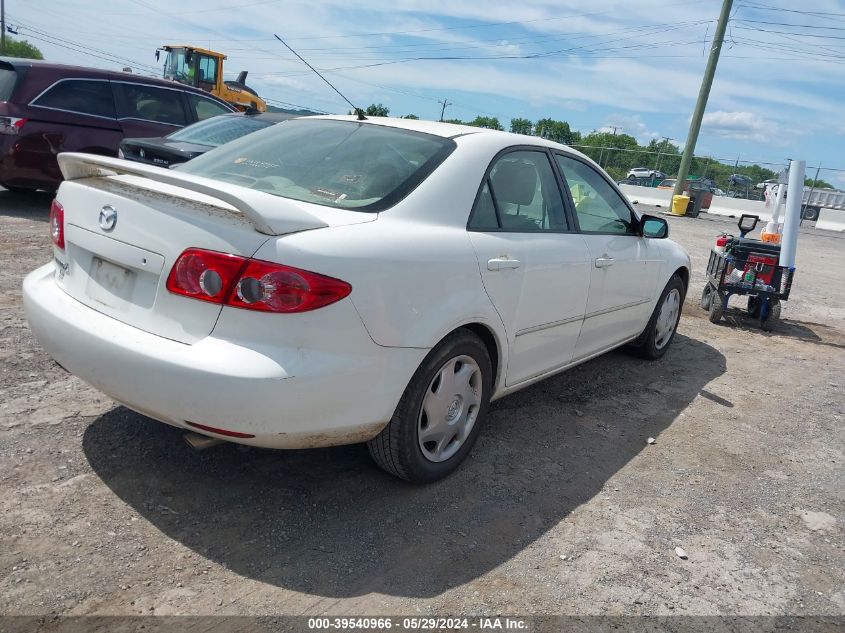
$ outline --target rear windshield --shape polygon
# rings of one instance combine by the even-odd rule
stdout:
[[[10,69],[0,68],[0,101],[8,101],[14,88],[17,77],[17,71]]]
[[[455,148],[454,142],[442,137],[361,122],[311,119],[298,119],[275,125],[217,148],[178,167],[182,171],[244,186],[287,198],[339,208],[376,212],[392,206],[422,182]]]
[[[199,144],[215,147],[232,141],[260,129],[270,126],[274,122],[243,116],[221,116],[205,120],[182,129],[169,135],[168,138],[173,140]]]

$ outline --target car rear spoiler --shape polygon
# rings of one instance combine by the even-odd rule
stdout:
[[[181,188],[213,198],[233,207],[252,224],[256,231],[269,235],[281,235],[306,230],[327,227],[328,223],[303,209],[293,201],[282,197],[204,177],[197,176],[163,168],[120,159],[90,154],[69,152],[58,154],[58,163],[66,181],[90,178],[102,178],[119,175],[130,175]]]

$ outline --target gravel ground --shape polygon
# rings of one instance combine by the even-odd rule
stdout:
[[[845,236],[807,228],[800,234],[797,279],[780,330],[768,335],[740,317],[713,326],[697,306],[708,249],[717,232],[731,229],[734,220],[669,218],[672,236],[690,250],[695,268],[678,336],[664,359],[650,364],[617,351],[497,402],[471,458],[456,474],[435,485],[414,488],[375,469],[362,446],[308,451],[277,452],[226,445],[196,454],[181,441],[180,432],[125,409],[57,367],[34,342],[24,320],[19,292],[23,275],[50,258],[46,222],[49,196],[22,196],[0,190],[0,587],[1,614],[550,614],[845,615],[845,432]],[[689,555],[686,561],[675,555],[678,545]]]

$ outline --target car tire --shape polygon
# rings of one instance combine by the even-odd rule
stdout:
[[[708,314],[708,318],[710,322],[716,324],[720,322],[724,313],[724,294],[717,290],[712,294]]]
[[[644,330],[636,340],[633,345],[636,355],[649,360],[655,360],[663,356],[674,338],[680,318],[684,301],[685,289],[682,279],[677,275],[673,275],[664,289]]]
[[[478,336],[466,329],[458,329],[443,340],[427,355],[407,386],[390,421],[380,434],[368,442],[368,449],[376,464],[389,473],[413,483],[428,483],[441,479],[455,470],[470,452],[486,417],[493,385],[492,362],[487,349]],[[447,385],[454,388],[441,391]]]
[[[814,207],[806,207],[803,214],[803,219],[810,221],[814,221],[818,219],[819,215],[819,209]]]

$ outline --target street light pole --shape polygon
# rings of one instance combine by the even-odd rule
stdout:
[[[685,186],[701,125],[719,58],[732,5],[732,0],[723,0],[723,3],[705,71],[697,101],[691,120],[687,139],[684,149],[674,190],[673,196],[682,195]]]

